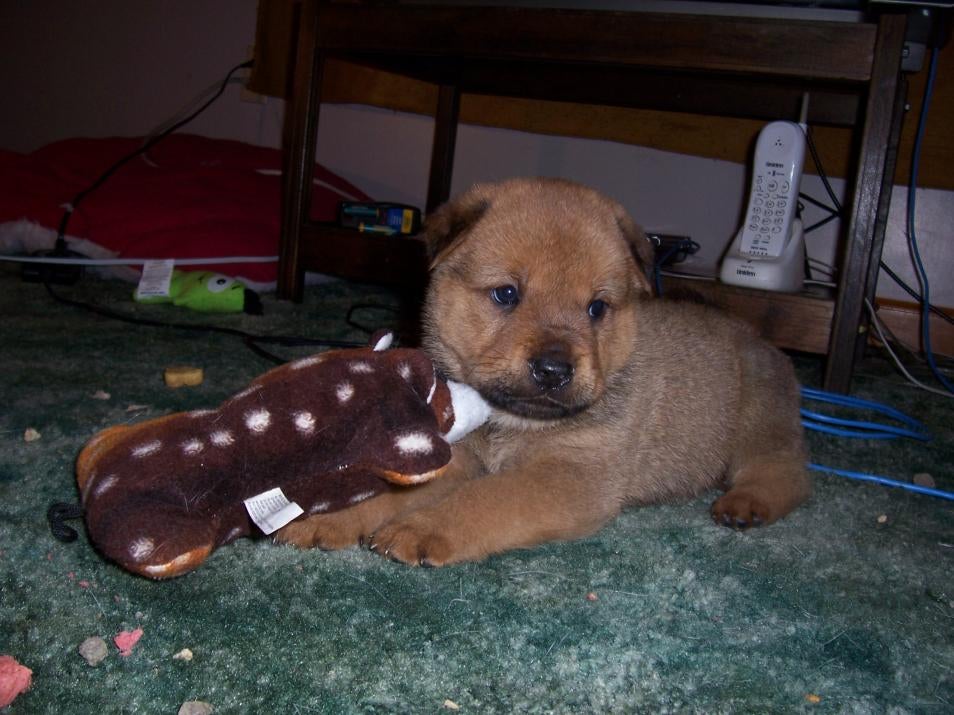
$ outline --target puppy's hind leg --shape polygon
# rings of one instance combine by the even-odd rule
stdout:
[[[779,455],[773,458],[766,456],[755,458],[744,464],[731,476],[728,491],[713,503],[711,510],[712,518],[719,524],[741,530],[771,523],[784,516],[804,501],[810,494],[810,482],[803,459]]]
[[[791,366],[781,354],[773,352],[747,356],[755,369],[748,375],[733,452],[726,474],[727,492],[713,503],[711,513],[717,523],[736,529],[744,529],[771,523],[784,516],[808,498],[811,491],[811,481],[806,466],[807,456],[799,414],[799,390]]]

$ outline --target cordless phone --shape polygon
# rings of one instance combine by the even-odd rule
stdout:
[[[775,258],[780,256],[789,236],[796,211],[799,188],[804,161],[806,143],[803,129],[797,124],[786,121],[777,121],[769,124],[761,131],[756,144],[753,166],[752,184],[742,230],[741,253],[754,256]]]
[[[803,125],[788,121],[774,121],[763,128],[756,142],[751,187],[743,222],[722,261],[720,279],[723,283],[783,292],[798,292],[803,286],[805,252],[802,222],[797,216],[798,196],[804,161],[806,142]]]

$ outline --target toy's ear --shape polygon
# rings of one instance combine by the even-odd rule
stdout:
[[[477,186],[459,197],[448,202],[439,207],[426,218],[420,235],[425,241],[431,268],[444,260],[461,244],[469,229],[477,223],[490,207],[490,201],[481,187]]]
[[[379,329],[373,333],[369,341],[369,346],[376,352],[381,352],[387,350],[393,345],[394,339],[394,335],[393,331],[386,329]]]

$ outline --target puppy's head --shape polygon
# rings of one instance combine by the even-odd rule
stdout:
[[[516,179],[498,184],[480,185],[438,209],[427,220],[423,231],[432,257],[432,275],[424,312],[425,346],[450,378],[473,385],[498,411],[526,425],[568,417],[587,409],[603,396],[609,378],[625,366],[633,349],[639,301],[652,296],[644,266],[653,253],[643,234],[618,203],[586,187],[557,179]]]

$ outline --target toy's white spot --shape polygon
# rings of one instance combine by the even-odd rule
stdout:
[[[115,486],[118,481],[118,477],[114,475],[110,475],[97,481],[93,494],[98,497],[105,492]]]
[[[362,361],[356,361],[349,363],[348,368],[350,372],[357,374],[369,374],[374,372],[374,368],[368,362]]]
[[[212,414],[215,410],[205,409],[198,409],[200,410],[195,410],[188,413],[189,417],[193,418],[197,418],[206,416]]]
[[[294,418],[294,423],[297,430],[304,434],[309,434],[313,432],[315,427],[316,421],[314,416],[309,411],[297,412]]]
[[[318,354],[295,361],[289,365],[289,368],[293,370],[297,370],[312,366],[321,361],[322,355]]]
[[[336,389],[336,395],[339,402],[344,403],[351,399],[354,393],[354,387],[349,383],[345,382],[338,385]]]
[[[407,363],[401,363],[398,368],[398,372],[401,377],[406,381],[410,381],[412,374],[411,366]]]
[[[363,501],[371,497],[375,494],[372,490],[367,492],[363,492],[355,495],[349,499],[349,504],[355,504],[359,502]]]
[[[141,458],[156,453],[161,447],[161,442],[158,440],[154,440],[147,443],[142,444],[136,447],[132,451],[132,457]]]
[[[376,352],[387,350],[393,344],[394,336],[390,331],[381,336],[372,349]]]
[[[426,404],[430,404],[436,391],[437,387],[437,380],[435,376],[428,395],[426,399]]]
[[[327,511],[330,506],[330,502],[324,501],[326,502],[320,502],[314,505],[310,508],[308,512],[310,515]]]
[[[199,453],[204,449],[204,445],[200,439],[192,439],[182,443],[182,450],[185,455],[194,455]]]
[[[258,409],[246,413],[245,420],[246,425],[253,433],[262,434],[267,430],[271,421],[271,416],[268,410],[264,409]]]
[[[427,454],[433,451],[433,444],[429,435],[421,432],[412,432],[399,436],[395,441],[395,445],[401,454]]]
[[[155,551],[155,543],[151,538],[145,537],[139,537],[130,544],[128,552],[131,558],[135,561],[141,561],[149,557]]]
[[[220,447],[230,446],[230,445],[234,444],[234,438],[230,431],[225,430],[221,430],[212,433],[210,436],[210,440],[213,445]]]

